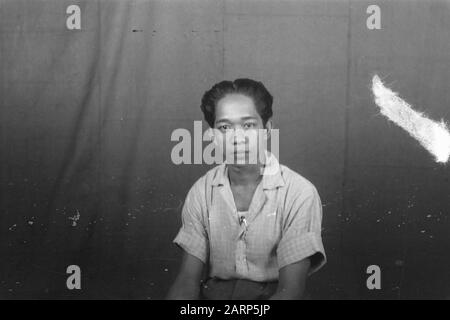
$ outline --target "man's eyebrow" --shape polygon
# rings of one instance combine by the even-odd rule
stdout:
[[[253,116],[245,116],[247,117],[243,117],[240,119],[245,120],[257,120],[257,118]]]
[[[239,120],[243,120],[241,121],[250,120],[257,120],[257,118],[253,116],[246,116],[241,118],[237,119]],[[232,122],[229,119],[225,118],[224,119],[220,119],[216,121],[216,123],[227,122]]]
[[[225,122],[229,123],[230,121],[227,119],[220,119],[214,122],[217,123],[215,124]]]

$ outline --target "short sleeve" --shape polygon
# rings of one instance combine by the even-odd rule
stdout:
[[[322,210],[321,201],[316,189],[312,185],[307,192],[294,192],[289,196],[293,198],[287,208],[286,216],[283,225],[282,236],[277,249],[277,253],[279,268],[302,260],[309,257],[311,261],[310,275],[320,269],[326,262],[326,257],[321,236]]]
[[[182,225],[177,235],[173,241],[176,244],[188,253],[196,257],[206,264],[209,248],[208,242],[209,243],[202,212],[201,200],[202,198],[198,182],[190,189],[187,195],[182,210]]]

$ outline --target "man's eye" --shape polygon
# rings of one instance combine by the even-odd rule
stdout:
[[[220,127],[219,125],[219,130],[224,131],[230,129],[230,126],[228,125],[221,125]]]
[[[245,127],[246,129],[255,127],[255,124],[253,123],[245,123],[244,125],[244,129]]]

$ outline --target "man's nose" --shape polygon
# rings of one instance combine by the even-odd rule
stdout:
[[[237,129],[233,130],[233,136],[232,140],[235,145],[237,144],[246,143],[247,139],[246,134],[245,136],[245,131],[241,129]]]

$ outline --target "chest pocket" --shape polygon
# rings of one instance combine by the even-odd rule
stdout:
[[[281,237],[280,213],[276,201],[269,201],[273,199],[268,199],[265,204],[261,209],[261,210],[249,224],[246,239],[247,246],[249,257],[257,260],[261,259],[265,260],[272,256],[276,255],[276,250]]]
[[[209,220],[210,257],[210,261],[216,264],[221,264],[221,268],[234,268],[234,257],[236,241],[238,237],[240,229],[237,216],[235,216],[234,211],[222,196],[220,188],[214,188],[212,191],[212,199],[208,214]]]

